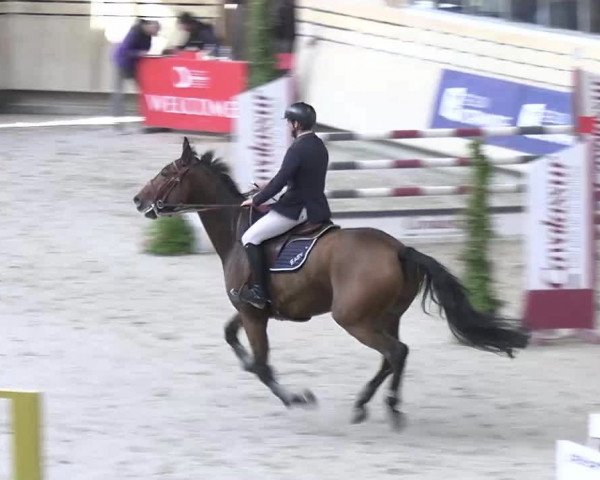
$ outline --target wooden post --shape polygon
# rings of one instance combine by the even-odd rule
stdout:
[[[41,421],[41,401],[39,392],[5,391],[0,391],[0,398],[5,398],[11,401],[13,444],[13,476],[15,480],[42,480]]]

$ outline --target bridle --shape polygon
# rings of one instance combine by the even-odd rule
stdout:
[[[238,204],[169,204],[165,201],[175,188],[179,185],[193,166],[191,163],[182,168],[178,168],[177,161],[171,162],[174,172],[157,190],[154,186],[154,177],[150,182],[151,191],[155,191],[154,200],[143,213],[147,213],[152,210],[158,216],[162,216],[187,212],[199,212],[232,208],[236,209],[243,208]],[[256,189],[250,191],[242,194],[246,198],[254,193]]]

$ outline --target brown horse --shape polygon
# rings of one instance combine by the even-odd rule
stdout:
[[[463,343],[479,349],[513,356],[513,349],[526,348],[529,335],[514,322],[474,310],[468,301],[464,289],[454,276],[434,259],[407,246],[380,230],[365,228],[351,229],[333,229],[319,239],[302,269],[293,273],[272,273],[270,279],[271,305],[268,310],[260,310],[229,297],[237,312],[225,326],[225,337],[246,370],[255,373],[285,405],[314,403],[314,396],[309,391],[299,394],[290,393],[277,382],[268,363],[269,345],[267,333],[268,319],[274,317],[298,321],[329,312],[337,323],[362,343],[380,352],[383,357],[380,369],[364,388],[355,402],[353,422],[363,421],[367,415],[366,405],[386,378],[393,374],[386,402],[395,425],[399,425],[398,391],[408,352],[408,346],[400,341],[398,335],[400,318],[423,288],[423,308],[428,297],[443,309],[452,333]],[[197,211],[222,263],[227,292],[238,290],[247,281],[250,274],[240,238],[249,225],[249,211],[239,206],[244,197],[231,178],[225,164],[208,152],[198,158],[185,137],[181,157],[164,167],[133,199],[137,209],[149,218],[186,211]],[[244,327],[253,355],[249,354],[237,337],[240,327]],[[271,248],[269,240],[263,248]]]

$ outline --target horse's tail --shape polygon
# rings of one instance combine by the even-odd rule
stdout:
[[[422,308],[426,312],[426,302],[428,298],[438,305],[444,312],[452,333],[463,343],[479,349],[496,353],[504,353],[513,359],[513,349],[524,348],[528,345],[529,333],[514,322],[507,319],[475,310],[468,300],[465,289],[455,277],[442,265],[434,259],[410,247],[406,247],[399,257],[408,280],[417,283],[421,289],[424,285]]]

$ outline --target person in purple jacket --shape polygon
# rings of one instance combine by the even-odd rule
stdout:
[[[125,80],[132,79],[137,82],[136,77],[136,69],[139,58],[148,52],[151,46],[152,37],[156,36],[160,30],[160,26],[159,22],[139,19],[131,28],[124,39],[116,48],[113,55],[113,61],[115,65],[115,76],[113,98],[113,116],[121,116],[123,113],[123,89]]]

